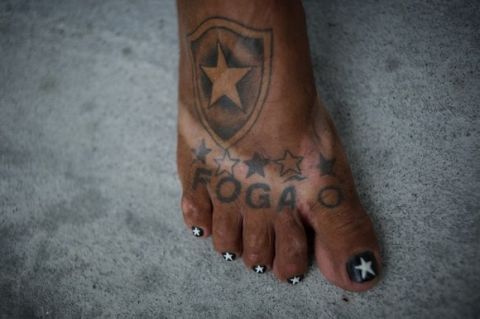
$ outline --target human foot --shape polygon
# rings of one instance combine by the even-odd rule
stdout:
[[[180,50],[180,72],[177,164],[183,189],[182,208],[186,223],[195,237],[206,237],[212,234],[214,246],[225,261],[232,261],[241,256],[247,267],[260,274],[271,268],[279,279],[295,284],[300,282],[307,270],[307,240],[306,229],[312,229],[315,236],[315,254],[318,266],[329,281],[345,289],[356,291],[366,290],[376,283],[381,268],[379,250],[371,222],[361,206],[344,152],[328,114],[316,96],[301,6],[296,2],[287,1],[271,3],[269,19],[251,19],[250,27],[245,26],[245,11],[267,5],[271,2],[247,2],[228,18],[199,18],[216,16],[222,2],[218,2],[211,6],[179,2]],[[287,27],[297,24],[294,29]]]

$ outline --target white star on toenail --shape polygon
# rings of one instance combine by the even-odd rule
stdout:
[[[301,278],[299,276],[295,276],[295,277],[289,279],[290,283],[294,285],[298,284],[299,282],[300,284]]]
[[[255,272],[258,273],[262,273],[264,272],[264,268],[263,266],[257,265],[255,268]]]
[[[227,261],[233,261],[233,255],[227,252],[223,254],[224,259]]]
[[[361,275],[362,279],[365,279],[367,275],[367,273],[369,273],[375,276],[376,275],[372,268],[372,261],[370,261],[366,262],[362,257],[360,257],[361,261],[361,264],[354,267],[356,269],[361,270]]]
[[[200,229],[196,227],[194,227],[192,231],[194,236],[199,237],[201,233]]]

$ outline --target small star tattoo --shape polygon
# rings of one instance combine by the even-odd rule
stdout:
[[[234,174],[234,167],[241,161],[238,159],[232,158],[228,150],[225,150],[224,154],[222,158],[215,158],[215,162],[217,163],[216,176],[218,176],[224,173],[225,173],[229,174],[233,176]]]
[[[236,256],[234,253],[224,252],[222,255],[225,260],[227,261],[231,261],[235,260]]]
[[[201,228],[194,226],[192,228],[192,234],[196,237],[201,237],[203,234],[203,230]]]
[[[252,269],[257,273],[264,273],[266,269],[266,267],[261,265],[258,265]]]
[[[263,177],[265,177],[264,167],[269,163],[269,159],[265,158],[261,155],[259,153],[255,152],[252,158],[248,160],[244,161],[244,162],[248,167],[247,178],[256,173],[257,174]]]
[[[197,161],[202,163],[205,164],[206,164],[206,157],[211,151],[211,149],[207,148],[205,143],[205,139],[202,139],[200,145],[195,149],[191,149],[191,150],[195,157],[193,160],[193,163],[197,162]]]
[[[336,160],[335,158],[331,159],[326,159],[320,152],[320,159],[317,169],[318,167],[321,173],[321,176],[328,175],[334,175],[333,170],[334,165]]]
[[[303,275],[299,275],[301,276],[295,276],[291,278],[287,279],[289,280],[287,281],[293,285],[295,285],[299,283],[303,280]]]
[[[284,176],[286,173],[291,172],[298,175],[301,175],[300,163],[302,162],[303,158],[302,156],[295,156],[288,150],[284,152],[283,158],[281,158],[273,161],[281,167],[280,176]]]

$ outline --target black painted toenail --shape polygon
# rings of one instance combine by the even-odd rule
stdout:
[[[266,266],[261,265],[257,265],[253,267],[252,266],[252,270],[255,271],[255,272],[260,274],[265,272],[266,270]]]
[[[360,283],[372,280],[377,276],[377,263],[375,257],[372,252],[368,251],[360,253],[354,256],[348,261],[347,266],[347,271],[351,280]]]
[[[290,284],[295,285],[299,283],[304,279],[304,275],[298,275],[293,277],[292,277],[288,279],[288,281]]]
[[[233,253],[227,252],[223,252],[225,253],[222,253],[223,258],[227,261],[232,261],[236,259],[236,255]]]
[[[199,237],[203,236],[203,229],[195,226],[194,226],[192,228],[192,233],[195,237]]]

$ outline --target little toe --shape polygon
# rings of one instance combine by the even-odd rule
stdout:
[[[275,247],[274,272],[280,280],[285,280],[290,283],[295,285],[302,281],[305,274],[308,268],[308,254],[306,234],[304,228],[296,211],[290,210],[283,210],[275,221],[274,229],[275,231]]]
[[[246,266],[257,273],[263,273],[272,266],[274,251],[274,240],[273,229],[270,220],[269,213],[266,211],[249,211],[244,214],[243,221],[243,259]]]
[[[195,237],[207,237],[211,234],[212,220],[212,205],[208,193],[205,188],[204,190],[198,190],[194,196],[183,194],[181,202],[181,206],[185,223]]]

